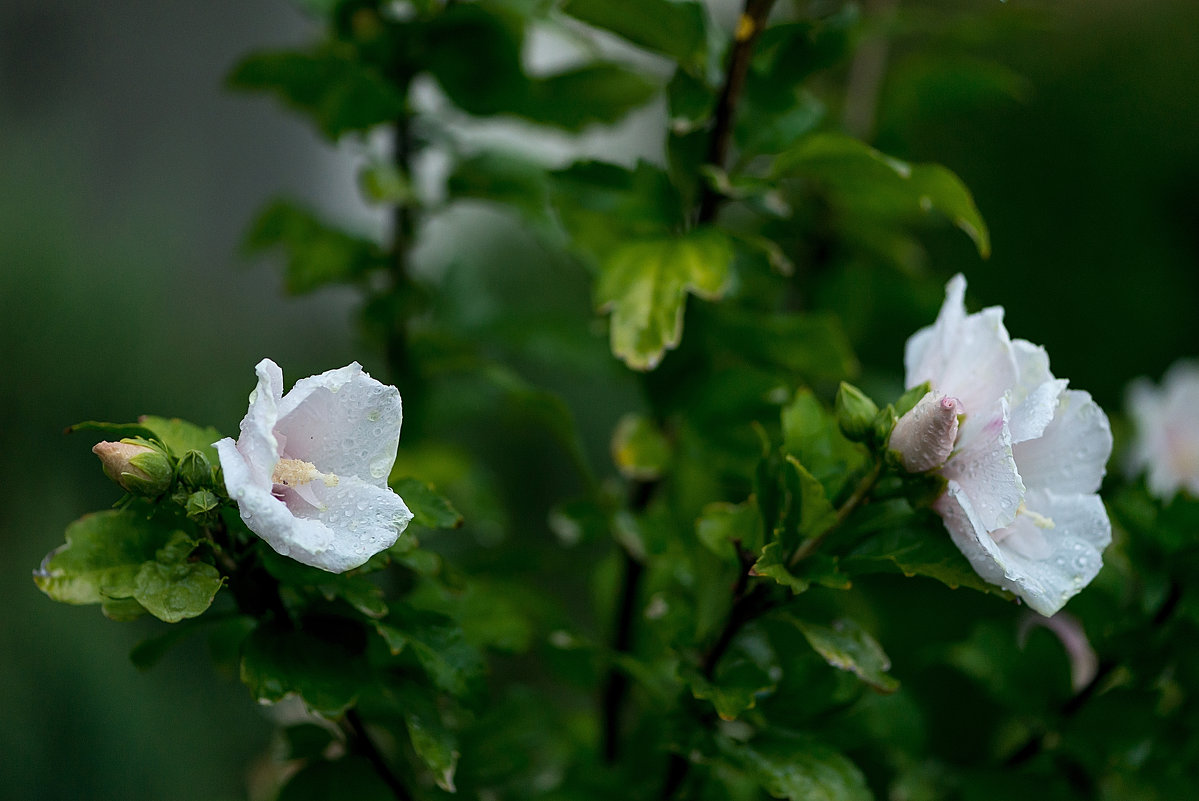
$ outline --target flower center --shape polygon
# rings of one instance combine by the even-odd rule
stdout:
[[[272,483],[290,487],[300,487],[316,479],[321,479],[326,486],[332,487],[339,483],[339,478],[334,474],[325,474],[319,471],[312,463],[296,459],[282,458],[277,461],[272,477]]]

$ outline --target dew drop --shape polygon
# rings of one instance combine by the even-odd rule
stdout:
[[[380,411],[376,409],[369,412],[367,416],[368,421],[373,422],[377,422],[380,417]]]

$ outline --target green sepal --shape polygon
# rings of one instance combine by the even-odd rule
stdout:
[[[874,423],[879,413],[879,407],[858,388],[842,380],[839,386],[835,401],[835,413],[840,430],[850,440],[856,442],[870,442],[875,429]]]
[[[180,482],[189,489],[195,490],[212,487],[214,480],[214,471],[212,463],[202,451],[190,448],[179,457],[176,467],[176,474]]]

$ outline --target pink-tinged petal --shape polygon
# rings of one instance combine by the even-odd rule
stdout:
[[[1059,494],[1092,493],[1099,489],[1112,448],[1112,436],[1106,415],[1086,391],[1068,390],[1061,394],[1054,418],[1039,438],[1019,443],[1012,450],[1027,487],[1054,491]]]
[[[960,405],[956,399],[931,391],[921,398],[919,402],[896,422],[888,442],[888,447],[899,455],[904,468],[910,472],[924,472],[943,465],[953,450],[959,430]]]
[[[985,529],[993,530],[1011,523],[1024,496],[1025,487],[1013,456],[1010,433],[1007,425],[1008,409],[1006,400],[1002,398],[987,410],[972,413],[968,408],[958,439],[959,447],[946,464],[942,472],[947,479],[957,483],[969,498],[974,512]]]
[[[1159,389],[1143,379],[1134,383],[1129,392],[1129,408],[1136,432],[1130,456],[1130,472],[1147,471],[1147,484],[1153,494],[1163,499],[1172,498],[1181,488],[1199,497],[1199,363],[1183,361],[1175,364],[1167,372]]]
[[[319,548],[300,553],[294,546],[290,555],[302,562],[332,572],[343,572],[362,565],[374,554],[391,546],[411,520],[413,515],[401,498],[389,489],[378,487],[351,476],[330,487],[317,480],[306,486],[312,490],[306,500],[290,489],[282,490],[283,501],[295,515],[320,524],[327,530],[328,536]],[[312,498],[318,502],[314,507],[311,503]]]
[[[1013,444],[1041,436],[1056,410],[1059,397],[1066,387],[1069,381],[1054,378],[1049,369],[1049,360],[1044,348],[1032,344],[1024,340],[1016,340],[1012,342],[1017,368],[1017,380],[1010,392],[1009,399],[1011,410],[1010,428]]]
[[[356,362],[348,366],[298,381],[280,404],[280,418],[275,430],[286,438],[285,452],[288,457],[310,462],[324,472],[344,476],[354,476],[376,487],[385,487],[397,451],[402,420],[402,405],[398,391],[393,387],[384,385],[364,373]]]
[[[934,505],[944,520],[954,542],[984,580],[1013,592],[1041,615],[1051,616],[1093,579],[1101,567],[1101,553],[1110,542],[1111,530],[1106,511],[1097,495],[1058,496],[1048,492],[1030,493],[1029,500],[1036,508],[1038,517],[1053,522],[1036,541],[1028,538],[1027,532],[987,531],[981,524],[962,488],[951,480],[945,495]]]

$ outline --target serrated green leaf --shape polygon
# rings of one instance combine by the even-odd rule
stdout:
[[[748,743],[736,742],[726,737],[718,737],[717,742],[722,758],[752,777],[772,797],[806,801],[871,801],[872,797],[861,771],[843,755],[811,736],[771,730],[760,734]]]
[[[413,524],[427,528],[440,529],[456,528],[462,525],[463,517],[444,496],[439,495],[432,486],[413,477],[404,477],[391,482],[392,487],[413,513]]]
[[[288,200],[277,199],[262,210],[247,233],[244,248],[251,253],[280,248],[286,259],[285,279],[288,291],[293,294],[302,294],[332,283],[347,283],[357,281],[384,262],[379,246],[367,239],[352,235],[326,224],[310,211]]]
[[[841,560],[842,568],[851,575],[858,574],[899,571],[908,576],[928,576],[952,588],[965,587],[1007,598],[1013,597],[1000,588],[984,581],[973,569],[970,564],[953,543],[939,518],[928,511],[889,526],[867,539]]]
[[[707,13],[702,4],[691,0],[676,3],[669,0],[568,0],[563,7],[564,12],[586,23],[612,32],[645,49],[668,56],[692,73],[703,70],[708,40]]]
[[[467,642],[461,630],[444,616],[424,612],[407,607],[393,609],[386,622],[376,624],[376,630],[384,640],[393,654],[398,655],[406,651],[411,653],[435,685],[449,694],[460,697],[475,693],[480,687],[485,671],[485,663],[479,650]]]
[[[142,564],[135,578],[134,598],[148,611],[159,619],[169,623],[175,623],[183,619],[196,617],[208,609],[224,581],[213,565],[198,561],[189,561],[188,557],[198,544],[182,531],[176,531],[165,545],[157,551],[155,559]]]
[[[717,680],[709,681],[697,673],[686,676],[694,698],[710,701],[722,720],[734,720],[756,705],[758,696],[773,689],[777,683],[759,666],[750,661],[742,659],[733,661],[721,670]]]
[[[837,512],[829,500],[824,487],[794,456],[789,454],[784,457],[782,469],[784,485],[788,494],[787,508],[782,521],[780,540],[786,548],[794,548],[803,540],[821,536],[837,519]]]
[[[736,547],[749,552],[757,552],[762,546],[762,521],[756,503],[751,500],[738,504],[719,502],[706,505],[696,525],[697,538],[713,553],[727,560],[737,561]]]
[[[144,511],[126,508],[87,515],[71,524],[66,531],[66,543],[48,555],[34,575],[34,581],[41,590],[55,600],[75,604],[108,603],[120,599],[132,599],[136,592],[138,574],[143,564],[155,560],[158,550],[168,543],[175,531],[174,525],[157,518],[148,518]],[[120,605],[110,605],[114,614],[120,614]]]
[[[900,683],[886,672],[890,669],[890,660],[875,639],[855,622],[848,619],[835,620],[829,627],[802,620],[793,616],[786,616],[801,632],[814,650],[832,666],[852,673],[879,691],[887,693],[894,692]]]
[[[430,770],[438,786],[448,792],[455,792],[454,777],[459,757],[458,742],[454,734],[445,727],[438,709],[425,695],[409,690],[400,692],[399,701],[403,709],[403,718],[413,749],[418,757]]]
[[[810,582],[793,574],[786,564],[789,554],[785,553],[781,542],[775,541],[765,546],[752,568],[753,575],[769,577],[792,590],[797,595],[809,589]]]
[[[353,704],[368,678],[364,662],[339,645],[301,631],[284,631],[260,626],[243,643],[240,667],[241,680],[259,703],[275,703],[292,694],[299,695],[312,710],[331,717],[341,714]]]
[[[639,161],[633,169],[610,163],[587,161],[577,163],[551,174],[551,198],[553,207],[571,239],[572,247],[600,262],[632,238],[666,237],[682,221],[679,216],[679,196],[665,171],[644,161]]]
[[[328,47],[311,52],[285,51],[255,53],[241,61],[233,70],[226,81],[234,89],[271,92],[288,106],[309,116],[324,135],[334,141],[347,132],[360,132],[397,119],[405,111],[405,98],[398,88],[358,58],[353,50]]]
[[[677,347],[682,337],[684,303],[688,292],[709,300],[719,298],[727,289],[731,274],[733,248],[727,237],[715,229],[698,229],[681,237],[628,243],[614,252],[605,261],[596,289],[597,307],[611,312],[611,348],[632,369],[649,370],[658,365],[666,350]]]
[[[827,499],[837,499],[845,488],[870,463],[867,451],[863,446],[850,442],[841,432],[834,417],[820,403],[810,390],[801,389],[790,404],[782,410],[784,450],[795,457],[825,489]]]
[[[836,203],[849,215],[902,222],[919,219],[934,210],[942,213],[973,240],[980,255],[986,259],[990,251],[989,232],[969,191],[957,176],[943,166],[932,164],[914,165],[889,157],[859,141],[843,135],[826,133],[809,136],[776,158],[772,170],[772,178],[801,177],[816,180],[828,189]]]

